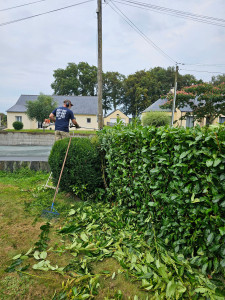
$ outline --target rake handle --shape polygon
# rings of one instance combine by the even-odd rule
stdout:
[[[52,204],[52,208],[53,210],[53,205],[57,194],[58,192],[59,185],[61,180],[61,178],[65,164],[67,157],[69,149],[71,142],[72,137],[70,137],[70,138],[67,149],[64,160],[60,174],[57,185],[53,200]]]

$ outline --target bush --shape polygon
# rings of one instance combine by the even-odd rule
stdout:
[[[210,129],[197,127],[189,129],[180,128],[148,127],[137,126],[133,129],[129,126],[122,129],[115,128],[100,133],[101,146],[105,153],[106,163],[105,169],[108,180],[108,194],[111,200],[138,212],[138,221],[150,239],[154,238],[153,234],[154,229],[158,238],[161,242],[177,252],[189,257],[192,263],[202,268],[203,273],[221,271],[225,265],[225,141],[225,131],[223,127]]]
[[[14,121],[16,122],[12,122],[14,123],[12,124],[15,130],[19,130],[23,129],[23,123],[19,121]]]
[[[168,113],[162,112],[156,112],[152,111],[154,112],[148,112],[143,116],[142,121],[143,126],[155,126],[157,127],[162,126],[169,125],[171,121],[171,117],[167,115],[169,114]]]
[[[71,143],[62,176],[60,184],[60,188],[65,191],[69,192],[73,192],[82,198],[83,196],[87,194],[91,195],[95,192],[96,188],[99,188],[103,186],[101,171],[101,161],[99,153],[97,149],[97,142],[92,143],[90,139],[86,138],[72,138]],[[49,158],[49,162],[53,176],[53,181],[56,186],[58,181],[61,170],[66,152],[69,140],[68,138],[55,142],[52,148]]]

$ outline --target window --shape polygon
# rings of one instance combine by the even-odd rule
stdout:
[[[186,119],[186,128],[189,127],[193,127],[194,125],[194,121],[193,116],[188,116]]]
[[[225,117],[219,117],[219,122],[220,124],[225,123]]]
[[[42,122],[38,122],[38,128],[44,128],[42,126]]]
[[[91,118],[87,118],[87,123],[91,123]]]
[[[22,122],[22,116],[17,116],[15,117],[16,121]]]

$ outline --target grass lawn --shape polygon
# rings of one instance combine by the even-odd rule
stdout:
[[[48,208],[51,204],[55,190],[50,189],[44,190],[43,187],[48,178],[48,174],[40,173],[35,173],[27,170],[23,170],[13,174],[0,172],[0,204],[1,208],[0,217],[0,228],[1,232],[0,249],[0,259],[1,263],[0,274],[0,299],[53,299],[54,294],[60,290],[63,282],[73,279],[73,269],[63,275],[57,272],[49,271],[35,270],[31,267],[38,262],[34,259],[33,255],[26,258],[23,265],[30,265],[29,268],[21,269],[19,264],[15,269],[22,271],[4,272],[15,260],[11,259],[21,253],[26,254],[28,250],[34,246],[40,240],[41,226],[46,224],[48,220],[40,216],[43,209]],[[119,263],[111,257],[107,257],[103,260],[96,261],[91,264],[92,274],[103,274],[97,276],[100,286],[98,289],[98,295],[95,295],[95,299],[135,299],[146,299],[146,292],[139,291],[137,282],[132,283],[130,279],[126,279],[123,273],[118,274],[118,270],[122,268]],[[58,251],[62,245],[62,237],[58,235],[57,231],[62,227],[71,205],[75,208],[82,207],[83,204],[72,197],[64,193],[59,193],[56,198],[56,206],[58,211],[60,211],[60,218],[51,220],[51,229],[48,236],[50,240],[47,247],[48,257],[52,265],[67,266],[73,257],[69,251]],[[75,297],[74,299],[92,299],[92,297],[82,298]],[[52,247],[53,251],[48,251]],[[122,298],[120,293],[124,293]],[[82,253],[79,258],[82,259]]]

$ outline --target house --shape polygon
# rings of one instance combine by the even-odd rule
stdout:
[[[65,99],[69,99],[73,105],[71,109],[73,112],[79,125],[88,129],[98,129],[97,117],[98,111],[98,96],[65,96],[51,95],[51,96],[55,102],[56,100],[57,106],[63,106],[63,102]],[[34,129],[41,128],[43,124],[40,124],[36,121],[29,120],[29,119],[26,113],[26,105],[27,101],[36,101],[39,95],[21,95],[15,105],[7,110],[7,125],[8,129],[13,129],[12,125],[14,121],[18,121],[22,122],[24,126],[23,129]],[[48,128],[54,129],[54,125]]]
[[[109,114],[105,117],[104,118],[104,125],[113,126],[117,121],[117,119],[121,120],[123,123],[127,125],[129,122],[129,117],[127,116],[118,109],[116,110],[115,110]]]
[[[201,122],[195,121],[194,123],[193,116],[187,116],[185,120],[180,120],[181,117],[185,116],[186,113],[192,111],[190,107],[186,106],[182,108],[176,108],[174,114],[174,119],[176,126],[191,127],[198,124],[201,126],[207,125],[209,123],[208,122],[207,118],[203,118]],[[167,99],[159,99],[151,105],[142,112],[142,118],[147,112],[156,111],[160,111],[165,112],[172,117],[172,110],[170,109],[162,109],[161,106],[167,102]],[[221,123],[225,123],[225,116],[220,116],[213,121],[213,124]],[[197,101],[197,99],[194,100]]]

